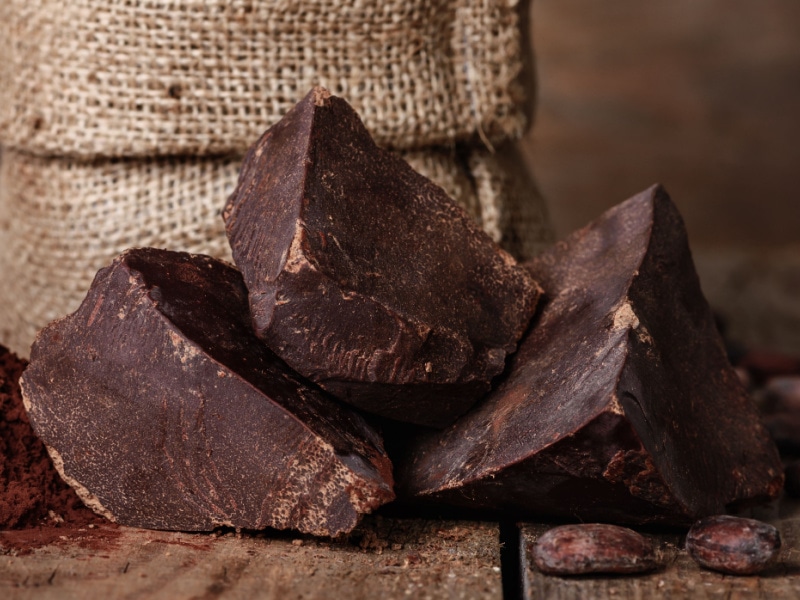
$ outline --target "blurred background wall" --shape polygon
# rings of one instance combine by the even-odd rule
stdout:
[[[526,156],[547,199],[559,237],[595,218],[600,212],[658,181],[664,184],[684,216],[704,289],[713,306],[728,319],[731,336],[748,345],[800,353],[800,47],[800,3],[795,0],[672,0],[600,2],[596,0],[534,0],[531,24],[537,63],[538,99],[536,122],[525,141]]]

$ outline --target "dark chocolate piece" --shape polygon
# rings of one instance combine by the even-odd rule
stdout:
[[[238,271],[210,257],[150,249],[129,250],[98,273],[84,302],[76,312],[42,329],[32,349],[30,364],[22,379],[24,397],[34,428],[46,444],[60,472],[89,507],[121,524],[146,528],[201,531],[224,525],[241,528],[290,528],[317,535],[334,535],[352,530],[361,516],[393,498],[391,466],[377,435],[360,416],[299,379],[254,336],[249,326],[246,289]]]
[[[775,560],[781,547],[781,539],[778,530],[773,526],[757,520],[724,515],[717,515],[702,519],[693,525],[687,534],[685,546],[691,557],[699,564],[705,568],[729,574],[744,575],[753,575],[761,572]]]
[[[235,262],[247,283],[256,333],[293,368],[340,398],[364,410],[393,419],[431,426],[446,426],[489,390],[490,380],[504,369],[506,355],[514,351],[535,309],[540,290],[527,272],[498,247],[442,189],[417,173],[401,158],[376,146],[358,116],[345,101],[318,87],[261,137],[245,157],[237,187],[223,212]]]
[[[511,361],[508,377],[485,401],[446,430],[431,435],[413,447],[399,477],[407,496],[526,515],[549,514],[591,520],[637,523],[654,522],[689,524],[701,516],[722,512],[729,505],[775,499],[782,486],[782,470],[777,451],[759,421],[757,411],[727,360],[709,308],[701,293],[680,214],[661,187],[653,187],[612,209],[528,265],[549,296],[543,310]]]
[[[657,568],[659,563],[652,543],[640,534],[630,529],[613,525],[588,523],[586,524],[564,525],[549,530],[540,537],[532,550],[534,563],[541,572],[552,575],[565,576],[603,573],[608,574],[627,574],[648,572]]]

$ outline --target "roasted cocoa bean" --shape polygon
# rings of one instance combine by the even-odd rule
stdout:
[[[780,534],[776,528],[766,523],[757,520],[724,515],[718,515],[702,519],[693,525],[686,537],[686,548],[692,558],[703,567],[724,573],[748,575],[762,572],[777,557],[781,544]]]
[[[533,548],[533,559],[538,569],[543,573],[562,576],[595,573],[612,573],[616,574],[639,573],[655,570],[659,565],[656,553],[650,541],[631,529],[618,526],[602,524],[579,524],[562,526],[551,529],[541,536]]]

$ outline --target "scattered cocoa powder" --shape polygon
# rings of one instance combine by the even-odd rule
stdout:
[[[56,541],[78,537],[93,537],[101,529],[108,531],[107,521],[84,506],[73,490],[60,478],[42,442],[34,433],[23,405],[18,379],[28,363],[0,345],[0,458],[0,530],[7,530],[0,534],[0,551],[24,552]]]
[[[123,530],[115,524],[95,517],[100,523],[91,528],[87,526],[79,526],[67,522],[61,523],[48,522],[31,528],[0,531],[0,555],[7,555],[20,556],[30,554],[37,549],[47,546],[66,547],[81,547],[100,553],[116,548]]]

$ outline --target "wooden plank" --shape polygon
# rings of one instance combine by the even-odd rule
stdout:
[[[116,540],[103,548],[87,548],[85,544],[49,545],[26,556],[0,556],[0,598],[9,599],[182,598],[206,599],[275,598],[346,598],[350,599],[399,598],[500,598],[502,594],[498,527],[495,523],[414,520],[370,517],[345,541],[271,534],[226,534],[217,538],[212,535],[148,531],[122,527]]]
[[[683,549],[683,536],[676,534],[647,534],[664,554],[665,568],[652,574],[636,576],[590,576],[567,578],[544,575],[537,570],[531,561],[531,551],[538,537],[553,525],[525,524],[521,526],[520,555],[522,560],[523,596],[526,600],[550,599],[557,600],[583,600],[614,597],[630,599],[667,598],[720,599],[740,598],[767,599],[800,597],[800,505],[795,502],[785,504],[778,513],[766,519],[764,513],[754,516],[772,523],[781,531],[783,546],[778,562],[760,576],[732,576],[701,569]]]

